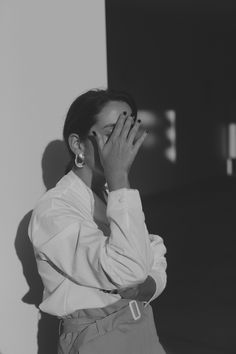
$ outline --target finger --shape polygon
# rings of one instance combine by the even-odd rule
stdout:
[[[119,117],[114,128],[110,137],[109,140],[114,140],[118,138],[122,130],[126,117],[127,113],[126,112],[122,112],[119,116]]]
[[[145,139],[148,134],[148,132],[146,131],[144,131],[140,138],[138,138],[134,145],[134,149],[133,150],[135,155],[136,155],[138,151]]]
[[[102,135],[98,132],[92,131],[92,133],[94,136],[97,142],[99,149],[102,150],[104,145],[104,143]]]
[[[130,131],[132,123],[134,122],[134,118],[132,116],[128,116],[124,124],[121,132],[120,135],[122,138],[126,139]]]
[[[136,120],[134,125],[130,131],[128,137],[128,142],[131,144],[133,144],[135,138],[137,134],[140,127],[141,121],[139,118],[138,120]]]

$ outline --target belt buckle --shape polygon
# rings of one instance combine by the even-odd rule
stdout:
[[[129,302],[130,311],[131,311],[133,318],[135,321],[139,319],[141,316],[140,310],[139,308],[136,300],[133,300]]]

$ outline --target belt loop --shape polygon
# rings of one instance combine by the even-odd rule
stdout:
[[[131,311],[133,318],[135,321],[139,319],[141,317],[141,313],[136,300],[133,300],[129,302],[130,311]]]

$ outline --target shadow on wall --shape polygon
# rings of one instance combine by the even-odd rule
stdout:
[[[38,308],[41,302],[43,293],[43,285],[37,269],[33,248],[28,236],[28,227],[32,213],[31,209],[23,218],[18,227],[15,242],[15,247],[17,255],[22,265],[24,275],[29,288],[28,292],[25,294],[21,300],[26,304],[33,305]],[[42,175],[44,184],[47,190],[53,188],[60,178],[64,175],[69,163],[69,156],[64,142],[56,139],[48,144],[43,154],[42,161]],[[57,354],[57,348],[58,330],[59,326],[58,319],[53,316],[51,316],[40,311],[41,317],[38,324],[38,354]]]

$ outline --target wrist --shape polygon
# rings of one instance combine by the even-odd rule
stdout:
[[[107,178],[107,182],[109,191],[112,191],[117,190],[123,188],[130,188],[130,186],[128,178],[128,174],[126,173],[117,173],[112,176],[110,176]]]

